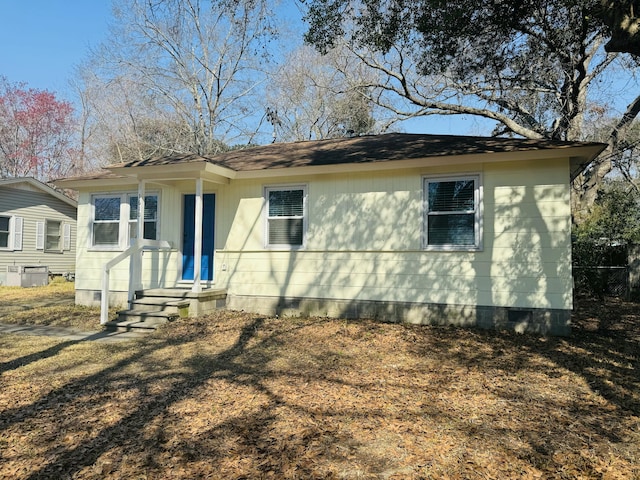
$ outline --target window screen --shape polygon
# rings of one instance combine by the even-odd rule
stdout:
[[[119,244],[119,230],[120,208],[120,197],[112,196],[114,197],[94,197],[94,204],[93,240],[92,243],[95,246],[113,246]]]
[[[268,245],[275,246],[279,245],[294,246],[302,246],[304,238],[304,207],[305,189],[301,187],[283,189],[267,188],[268,214],[267,224],[268,234]]]
[[[477,177],[466,177],[457,179],[425,179],[426,204],[427,208],[426,229],[426,246],[446,246],[479,247],[479,234],[478,181]]]

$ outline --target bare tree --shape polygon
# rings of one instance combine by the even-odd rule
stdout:
[[[274,36],[267,0],[118,0],[115,5],[111,40],[95,52],[84,78],[91,78],[91,95],[84,95],[94,104],[91,108],[95,131],[103,129],[102,137],[112,136],[111,151],[116,160],[124,154],[112,148],[138,138],[133,144],[145,147],[138,150],[128,150],[126,154],[148,155],[153,149],[148,142],[154,138],[158,139],[159,128],[164,124],[166,136],[158,147],[198,153],[215,153],[226,143],[247,135],[251,118],[256,113],[251,103],[264,81],[262,70],[269,57],[269,39]],[[110,122],[116,113],[120,118],[115,125]],[[149,128],[152,124],[156,134],[149,136]]]
[[[371,99],[369,89],[372,79],[372,74],[366,70],[358,60],[344,50],[334,49],[323,56],[309,46],[303,45],[293,51],[286,57],[277,71],[272,74],[267,93],[267,119],[273,127],[274,141],[296,141],[320,139],[379,132],[388,128],[396,119],[385,120],[382,116],[382,112]]]
[[[93,74],[89,68],[80,69],[78,92],[79,103],[82,107],[80,115],[81,134],[84,156],[90,159],[96,159],[99,166],[135,158],[141,159],[156,156],[191,151],[193,143],[192,130],[173,112],[159,113],[152,98],[143,94],[138,85],[123,77],[112,78],[107,82]]]
[[[609,85],[612,73],[625,72],[631,87],[618,93],[617,102],[626,101],[626,105],[606,138],[610,148],[575,183],[574,206],[592,204],[599,184],[613,166],[611,160],[640,110],[640,97],[636,80],[637,57],[605,50],[605,44],[612,39],[612,27],[604,23],[600,15],[608,2],[599,0],[533,0],[525,3],[506,0],[458,0],[451,2],[420,0],[416,2],[368,0],[308,0],[310,26],[305,38],[323,52],[341,43],[374,72],[378,73],[377,80],[369,85],[372,100],[403,118],[430,115],[469,115],[484,118],[495,125],[493,135],[515,135],[531,138],[585,140],[585,112],[601,85]],[[631,27],[625,31],[637,40],[637,20],[632,20]],[[624,12],[633,15],[633,1],[625,0]],[[614,49],[633,53],[619,45]]]

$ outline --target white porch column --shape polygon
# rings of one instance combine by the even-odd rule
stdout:
[[[195,208],[195,224],[194,247],[194,280],[192,290],[192,292],[197,293],[202,292],[201,279],[202,241],[203,237],[202,227],[203,215],[203,180],[199,177],[196,181]]]
[[[130,269],[129,292],[128,296],[130,302],[134,300],[135,291],[143,289],[142,274],[143,250],[141,249],[133,254],[130,260]],[[144,180],[139,180],[138,186],[137,226],[137,234],[136,239],[139,240],[143,239],[144,235],[144,222],[145,200],[145,194],[146,184]]]
[[[140,180],[138,184],[138,207],[137,216],[138,220],[137,227],[137,239],[144,239],[144,222],[145,200],[145,191],[146,185],[144,180]]]

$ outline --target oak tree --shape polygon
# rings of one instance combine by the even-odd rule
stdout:
[[[404,118],[425,115],[471,115],[486,119],[494,125],[493,134],[571,140],[589,140],[585,130],[585,113],[590,102],[599,102],[604,107],[625,102],[606,138],[609,147],[575,183],[574,205],[591,205],[603,178],[612,168],[612,159],[640,110],[640,97],[634,75],[639,61],[634,55],[638,37],[635,27],[635,1],[616,2],[610,10],[610,2],[602,0],[535,0],[524,2],[504,0],[307,0],[309,26],[305,39],[323,52],[340,44],[350,48],[353,54],[378,75],[377,80],[368,85],[373,100]],[[614,73],[618,78],[624,75],[628,86],[613,91]],[[628,13],[626,24],[613,14]]]

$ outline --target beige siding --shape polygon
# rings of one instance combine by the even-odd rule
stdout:
[[[391,173],[295,178],[280,182],[245,182],[240,186],[232,185],[220,193],[235,207],[225,247],[219,251],[216,262],[218,283],[227,286],[231,295],[248,295],[370,300],[570,309],[572,300],[570,257],[570,217],[568,177],[568,162],[558,160],[531,163],[489,164],[481,168],[429,169]],[[482,174],[484,246],[481,252],[438,252],[422,250],[422,179],[425,174],[478,173]],[[303,250],[290,251],[264,250],[263,189],[265,185],[299,183],[308,185],[308,221],[307,244]]]
[[[41,190],[33,188],[21,188],[20,183],[15,186],[0,186],[0,215],[23,217],[22,249],[14,251],[0,250],[0,285],[6,281],[7,265],[38,265],[47,266],[52,274],[61,274],[75,271],[76,249],[76,209],[67,203]],[[62,252],[49,252],[36,249],[36,223],[48,220],[57,221],[70,225],[71,233],[70,249]]]
[[[176,282],[179,274],[180,258],[179,250],[181,239],[181,193],[171,188],[160,188],[150,184],[146,188],[147,193],[158,194],[160,203],[158,228],[161,239],[167,240],[173,247],[171,251],[146,251],[143,255],[143,269],[142,280],[145,287],[173,286]],[[81,192],[79,196],[78,223],[81,227],[78,236],[78,264],[76,274],[77,288],[85,290],[100,290],[102,286],[103,266],[122,251],[107,251],[91,247],[91,201],[92,195],[118,192],[133,193],[137,192],[137,185],[131,185],[123,187],[97,190],[93,192]],[[129,258],[114,266],[110,272],[110,288],[115,291],[128,291],[129,265]]]
[[[568,160],[545,161],[492,163],[483,165],[429,168],[395,171],[304,176],[269,180],[233,180],[227,185],[206,184],[205,191],[216,193],[216,231],[215,286],[227,288],[230,295],[272,297],[299,297],[535,308],[572,309],[572,296]],[[443,252],[423,250],[423,181],[424,175],[480,174],[483,193],[483,249],[477,252],[461,251]],[[264,190],[265,186],[305,184],[308,195],[308,228],[305,248],[291,251],[265,249]],[[144,286],[175,286],[180,278],[182,227],[182,194],[195,192],[195,183],[182,183],[173,188],[161,187],[159,235],[174,247],[171,252],[145,253]],[[79,223],[78,277],[86,289],[100,290],[102,265],[115,254],[111,252],[96,252],[89,249],[90,194],[84,193],[80,196]],[[127,290],[128,262],[123,262],[112,273],[112,290]],[[147,185],[148,193],[156,189]]]

